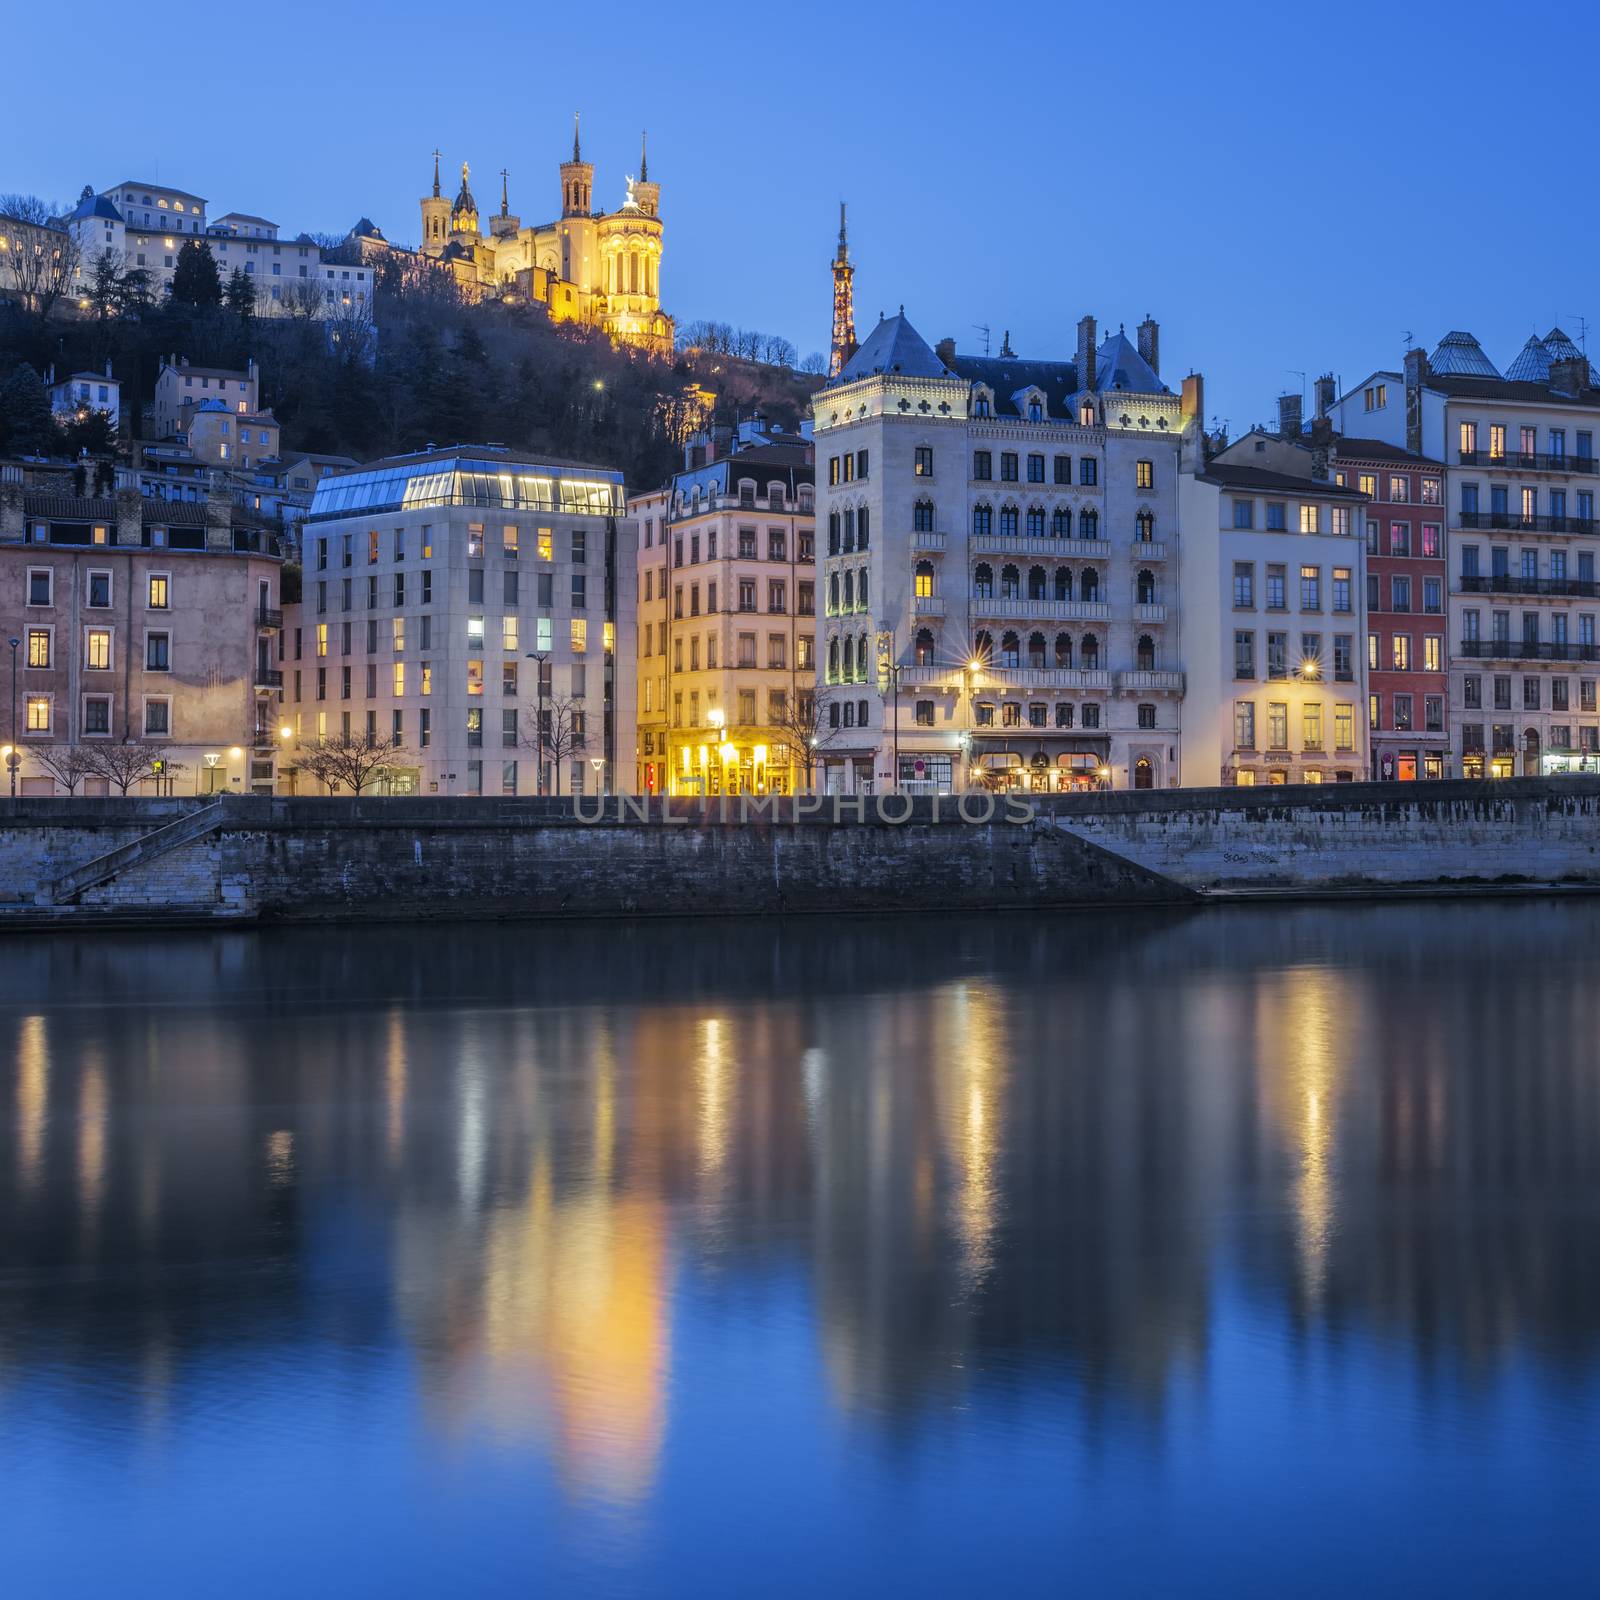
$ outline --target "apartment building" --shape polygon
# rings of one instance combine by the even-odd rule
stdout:
[[[815,518],[811,443],[802,436],[774,433],[757,417],[726,437],[721,430],[697,436],[686,448],[686,466],[665,490],[630,501],[630,518],[639,525],[638,791],[677,794],[788,794],[808,786],[812,774],[803,731],[812,723],[815,691]]]
[[[1184,690],[1176,578],[1180,400],[1159,377],[1159,327],[1147,317],[1133,343],[1121,330],[1101,341],[1093,316],[1080,320],[1074,360],[1018,358],[1006,343],[997,357],[961,355],[951,339],[931,348],[902,313],[881,321],[814,401],[824,626],[817,685],[826,713],[818,747],[830,790],[948,791],[970,785],[1048,791],[1096,786],[1166,787],[1180,781],[1179,706]]]
[[[395,739],[402,748],[392,792],[485,795],[609,792],[633,778],[636,527],[626,516],[620,473],[486,446],[456,446],[385,459],[319,482],[300,537],[304,570],[302,600],[286,616],[282,660],[291,743],[344,736]]]
[[[1330,442],[1301,439],[1298,395],[1274,435],[1258,429],[1207,459],[1198,430],[1188,435],[1179,494],[1186,692],[1184,702],[1185,783],[1237,785],[1357,781],[1369,773],[1364,495],[1332,479]],[[1204,413],[1199,393],[1186,408],[1194,418]]]
[[[272,528],[238,510],[225,493],[212,493],[200,504],[164,505],[141,496],[132,473],[119,469],[115,494],[98,498],[71,493],[70,474],[10,465],[0,469],[0,619],[16,673],[5,740],[22,751],[21,793],[38,796],[66,792],[48,759],[73,746],[134,742],[156,748],[164,775],[145,779],[133,792],[272,791],[276,779],[279,673],[274,659],[280,612],[281,547]],[[106,778],[85,778],[84,793],[107,793]]]

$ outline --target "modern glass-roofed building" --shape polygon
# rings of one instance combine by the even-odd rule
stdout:
[[[287,612],[283,636],[284,710],[294,743],[343,734],[398,738],[405,752],[397,792],[464,795],[563,794],[630,784],[633,770],[635,525],[626,518],[623,477],[608,469],[474,444],[384,459],[319,483],[302,535],[304,578],[301,604]]]

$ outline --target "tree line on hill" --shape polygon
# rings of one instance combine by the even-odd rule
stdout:
[[[542,308],[491,301],[467,303],[446,270],[391,260],[376,264],[374,293],[367,306],[327,313],[314,283],[259,316],[255,282],[237,270],[224,278],[206,241],[190,240],[180,250],[169,291],[156,292],[145,272],[106,252],[94,258],[73,294],[42,299],[0,288],[0,453],[104,453],[110,446],[103,424],[84,417],[59,427],[50,416],[42,373],[111,369],[122,384],[124,438],[139,438],[141,403],[151,399],[162,361],[175,354],[195,365],[241,370],[252,356],[260,370],[261,402],[280,422],[282,451],[349,455],[360,461],[448,442],[495,443],[621,469],[630,487],[654,487],[682,465],[682,442],[695,428],[761,413],[779,427],[798,427],[820,378],[797,368],[789,341],[713,323],[690,324],[670,358],[616,345],[597,331],[550,323]],[[352,249],[348,240],[317,240],[333,260]]]

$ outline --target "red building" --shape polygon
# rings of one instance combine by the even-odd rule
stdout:
[[[1369,719],[1373,779],[1406,781],[1445,777],[1449,762],[1444,473],[1443,464],[1378,440],[1335,436],[1335,481],[1366,494]]]

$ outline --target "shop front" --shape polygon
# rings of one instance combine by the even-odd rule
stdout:
[[[986,788],[1008,792],[1054,793],[1081,791],[1107,787],[1109,778],[1109,737],[1095,739],[1079,737],[1031,741],[1032,749],[1003,748],[984,751],[978,758],[975,776]]]

